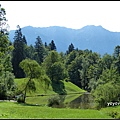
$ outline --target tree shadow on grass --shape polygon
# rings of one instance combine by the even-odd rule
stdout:
[[[58,93],[60,95],[66,95],[67,93],[65,89],[64,83],[62,81],[56,82],[52,81],[51,87],[52,86],[54,92]]]

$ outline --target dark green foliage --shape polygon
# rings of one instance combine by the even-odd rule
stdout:
[[[50,52],[51,50],[55,50],[56,52],[57,49],[55,44],[53,40],[52,40],[50,44],[49,43],[49,48]]]
[[[11,72],[8,71],[4,72],[2,76],[0,78],[0,89],[1,99],[5,98],[3,99],[6,99],[9,94],[8,93],[14,94],[14,92],[16,88],[16,86],[14,82],[14,76]],[[3,97],[3,98],[2,98],[2,97]]]
[[[4,83],[0,81],[0,100],[4,100],[7,99],[7,91]]]
[[[22,94],[19,95],[15,97],[17,97],[17,102],[20,103],[25,103],[24,99],[24,95]]]
[[[118,45],[117,45],[114,50],[114,53],[113,54],[116,59],[120,54],[120,46]]]
[[[89,65],[88,61],[84,58],[82,60],[82,65],[81,63],[82,70],[79,69],[81,82],[81,87],[85,90],[89,89],[88,88],[88,80],[87,71],[89,67]]]
[[[27,44],[27,43],[25,35],[23,35],[23,40],[22,40],[24,44],[28,45]]]
[[[111,116],[113,118],[117,118],[118,120],[120,118],[120,115],[119,118],[118,117],[119,113],[117,111],[113,111],[109,113],[108,112],[109,116]]]
[[[68,65],[75,59],[78,54],[77,55],[78,51],[77,53],[75,50],[73,51],[69,54],[67,55],[66,60],[66,65]]]
[[[48,100],[48,106],[51,107],[56,107],[61,108],[65,107],[64,102],[63,104],[64,100],[63,101],[59,95],[55,95],[57,96],[50,97]]]
[[[15,76],[11,73],[13,68],[12,69],[11,57],[11,53],[13,49],[12,45],[11,45],[9,40],[8,39],[8,33],[7,29],[5,25],[6,25],[6,21],[7,21],[5,17],[6,13],[4,8],[1,8],[1,4],[0,6],[0,12],[1,10],[0,15],[0,99],[7,99],[7,98],[9,94],[9,93],[13,94],[15,89],[14,77]]]
[[[119,55],[114,62],[114,64],[120,76],[120,55]]]
[[[66,50],[66,54],[68,54],[74,50],[74,45],[71,43],[69,46],[67,52]]]
[[[64,64],[62,63],[61,63],[60,59],[61,61],[60,56],[56,51],[51,51],[50,53],[46,58],[44,62],[44,66],[45,66],[46,73],[49,77],[51,80],[51,81],[58,82],[59,80],[63,80],[65,78],[67,73],[66,73]]]
[[[54,105],[59,105],[60,103],[60,101],[59,96],[55,96],[48,99],[48,106],[51,107],[56,106]]]
[[[51,85],[52,85],[53,91],[55,91],[57,94],[62,95],[66,95],[67,94],[65,88],[63,81],[61,81],[57,82],[57,83],[53,81]]]
[[[26,46],[25,49],[27,58],[31,58],[29,59],[35,60],[35,49],[33,45],[29,45],[31,46]]]
[[[71,82],[80,87],[81,87],[81,84],[80,80],[81,82],[80,78],[80,74],[79,70],[83,69],[82,68],[82,57],[77,56],[75,59],[75,60],[72,61],[70,65],[68,65],[68,72],[70,79]]]
[[[35,47],[34,45],[35,49],[35,53],[34,56],[36,57],[34,57],[36,61],[40,64],[42,63],[44,59],[45,49],[41,39],[39,35],[36,39],[37,39],[35,43]]]
[[[113,57],[108,54],[105,54],[102,59],[102,61],[104,65],[104,69],[110,69],[111,66],[113,62]]]
[[[13,68],[13,72],[16,78],[21,78],[25,77],[25,73],[23,71],[19,66],[19,63],[26,58],[26,54],[27,54],[25,50],[26,41],[25,36],[23,37],[21,29],[19,25],[16,27],[19,28],[15,31],[14,42],[13,44],[14,48],[12,55],[12,62]]]
[[[102,108],[100,107],[105,107],[107,104],[107,102],[114,101],[119,99],[118,96],[120,92],[119,89],[120,91],[120,77],[118,73],[115,68],[111,67],[109,71],[109,69],[103,71],[102,74],[99,79],[97,83],[97,86],[93,94],[94,94],[96,102],[97,102],[97,107]]]
[[[49,47],[48,46],[46,42],[45,43],[45,48]]]

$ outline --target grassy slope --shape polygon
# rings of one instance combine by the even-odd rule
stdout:
[[[0,102],[0,118],[10,118],[8,119],[16,118],[112,118],[106,114],[105,111],[106,110],[98,110],[100,111],[96,110],[92,110],[88,109],[87,110],[81,109],[75,109],[63,108],[57,109],[59,108],[52,108],[45,106],[47,107],[43,106],[45,107],[37,106],[30,106],[29,104],[29,106],[21,104],[10,102]],[[119,108],[120,110],[120,107]]]
[[[41,95],[44,94],[48,95],[55,94],[57,93],[55,91],[54,93],[52,86],[50,85],[51,86],[47,89],[47,93],[46,94],[40,82],[36,80],[34,80],[36,88],[36,90],[34,93],[33,91],[31,95],[30,92],[27,92],[27,95],[30,96],[40,95],[41,93]],[[69,94],[74,93],[78,93],[85,92],[85,91],[81,89],[72,83],[70,82],[65,82],[64,80],[65,89],[68,95]],[[29,80],[25,78],[21,78],[23,79],[15,79],[15,82],[20,90],[21,90],[25,87],[25,83]],[[55,87],[57,88],[58,87],[56,83]]]

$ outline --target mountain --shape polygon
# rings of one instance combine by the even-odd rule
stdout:
[[[66,51],[71,43],[73,43],[74,47],[83,50],[88,49],[93,51],[94,52],[100,53],[102,55],[106,54],[104,53],[113,54],[114,50],[114,48],[118,45],[120,45],[120,32],[114,32],[107,30],[101,26],[87,25],[80,29],[74,29],[63,27],[58,26],[42,27],[37,27],[27,26],[22,28],[22,32],[25,36],[27,40],[28,45],[32,44],[33,46],[35,43],[36,39],[38,35],[41,37],[43,43],[43,45],[46,41],[48,45],[51,41],[52,40],[54,40],[58,52],[66,52]],[[13,43],[13,38],[15,34],[15,30],[11,30],[9,34],[9,38]]]

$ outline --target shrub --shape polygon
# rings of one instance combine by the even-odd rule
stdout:
[[[21,94],[17,96],[17,102],[20,103],[24,103],[25,101],[24,100],[24,96],[25,95]]]
[[[110,115],[113,119],[114,118],[120,117],[119,115],[118,117],[118,112],[117,111],[113,111],[109,113],[109,117]]]
[[[48,106],[51,107],[57,107],[61,108],[65,107],[63,102],[57,94],[56,96],[54,96],[48,99]]]

